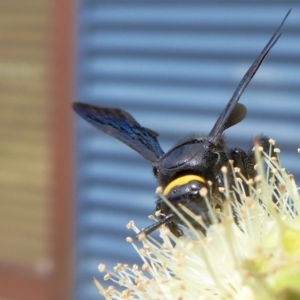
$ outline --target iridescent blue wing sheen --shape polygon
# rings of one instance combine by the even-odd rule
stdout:
[[[116,108],[100,107],[77,102],[73,104],[74,110],[84,119],[98,129],[122,142],[137,152],[150,162],[155,164],[164,153],[159,144],[156,138],[158,135],[156,132],[141,126],[130,114],[123,110]]]

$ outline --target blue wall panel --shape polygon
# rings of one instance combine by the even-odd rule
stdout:
[[[142,125],[159,132],[162,147],[166,150],[184,136],[194,132],[202,134],[208,133],[244,74],[263,48],[289,9],[293,9],[283,28],[284,33],[239,101],[248,107],[248,115],[242,123],[226,132],[229,145],[248,149],[254,135],[264,133],[275,139],[282,152],[281,159],[285,167],[300,179],[299,163],[300,157],[296,150],[300,147],[300,17],[300,6],[299,2],[262,1],[258,2],[222,1],[80,1],[78,13],[79,34],[78,43],[78,76],[77,101],[122,108],[130,112]],[[150,224],[147,216],[153,213],[156,184],[149,164],[136,153],[119,142],[101,133],[82,120],[77,121],[77,154],[78,160],[77,181],[78,185],[77,202],[77,300],[101,299],[92,281],[94,275],[100,280],[102,276],[97,269],[98,264],[103,261],[111,269],[117,263],[141,263],[131,247],[124,239],[133,233],[125,228],[126,223],[133,218],[140,229]]]

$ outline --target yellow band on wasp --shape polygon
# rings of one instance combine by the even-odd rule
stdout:
[[[206,183],[205,182],[204,178],[196,175],[187,175],[180,177],[170,182],[164,190],[163,192],[163,196],[169,195],[168,194],[174,187],[184,185],[193,180],[198,181],[202,183]]]

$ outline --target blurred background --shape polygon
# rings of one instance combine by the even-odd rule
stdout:
[[[128,147],[96,130],[72,113],[71,102],[76,101],[122,108],[128,111],[143,125],[160,133],[159,140],[165,152],[185,135],[193,133],[208,134],[244,74],[268,41],[290,8],[292,11],[282,30],[283,35],[270,53],[240,100],[248,109],[248,115],[242,123],[225,132],[229,147],[249,148],[254,135],[265,133],[277,141],[283,166],[300,180],[300,157],[296,150],[300,147],[299,129],[300,125],[300,5],[298,1],[193,1],[96,1],[12,0],[0,2],[0,195],[0,299],[13,300],[64,300],[68,299],[85,300],[102,299],[92,281],[94,276],[103,281],[96,267],[103,262],[111,270],[116,263],[142,263],[125,239],[135,234],[124,227],[132,218],[140,229],[152,223],[146,217],[154,212],[155,191],[156,185],[149,163]]]

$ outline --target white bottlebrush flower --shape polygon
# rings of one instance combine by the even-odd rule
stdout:
[[[172,235],[166,227],[160,229],[161,242],[157,241],[150,237],[142,241],[144,247],[138,248],[141,242],[134,242],[131,238],[127,239],[134,247],[143,261],[143,265],[139,267],[135,265],[131,268],[125,264],[118,264],[112,272],[105,273],[104,280],[112,280],[117,288],[112,286],[105,290],[95,278],[95,282],[101,294],[107,299],[237,299],[242,300],[273,299],[300,299],[300,200],[293,176],[286,173],[277,160],[258,149],[256,153],[257,161],[257,177],[253,180],[248,180],[247,183],[250,188],[250,196],[245,195],[242,182],[246,182],[236,168],[234,173],[235,181],[234,188],[239,199],[226,187],[224,191],[227,199],[220,210],[209,208],[214,224],[207,228],[205,236],[186,224],[188,235],[178,238]],[[137,232],[139,231],[132,222],[128,225]],[[105,272],[105,266],[101,264],[99,268],[100,272]],[[263,153],[263,159],[259,158],[259,153]],[[223,176],[226,178],[226,169]]]

